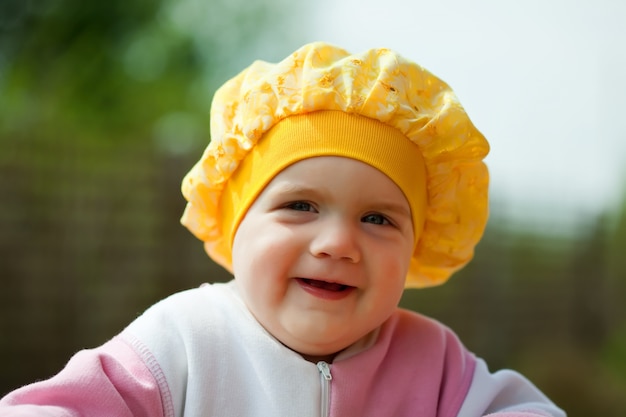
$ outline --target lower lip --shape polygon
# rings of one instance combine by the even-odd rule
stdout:
[[[351,294],[355,289],[354,287],[349,287],[341,291],[331,291],[321,288],[317,287],[307,284],[305,280],[300,279],[296,279],[296,281],[304,291],[318,298],[329,300],[340,300],[345,298]]]

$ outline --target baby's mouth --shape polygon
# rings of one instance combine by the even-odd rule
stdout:
[[[324,281],[320,280],[304,278],[298,278],[299,281],[304,284],[312,287],[328,291],[335,292],[340,292],[345,291],[354,287],[338,283]]]

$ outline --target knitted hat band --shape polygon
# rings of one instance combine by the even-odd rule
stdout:
[[[265,187],[280,171],[301,160],[322,156],[337,156],[350,158],[367,163],[385,174],[401,189],[410,205],[414,232],[418,238],[423,227],[426,202],[426,172],[420,149],[398,130],[379,121],[363,116],[336,111],[317,111],[283,119],[268,131],[241,163],[227,184],[223,194],[220,209],[225,240],[231,244],[235,233],[246,212]]]

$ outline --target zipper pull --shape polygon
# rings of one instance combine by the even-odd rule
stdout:
[[[327,362],[323,361],[317,362],[317,366],[324,379],[328,381],[332,380],[332,376],[331,373],[330,368]]]

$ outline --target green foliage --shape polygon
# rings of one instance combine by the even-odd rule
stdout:
[[[158,101],[151,100],[146,102],[151,108],[145,109],[143,94],[152,94],[150,86],[132,79],[120,64],[120,58],[127,42],[136,36],[139,28],[149,24],[158,10],[153,2],[131,2],[115,1],[100,3],[66,0],[42,2],[36,9],[33,3],[25,2],[23,7],[28,7],[20,24],[7,32],[13,43],[2,45],[7,58],[3,67],[2,90],[2,125],[10,132],[34,131],[43,135],[79,134],[82,140],[103,137],[110,140],[119,138],[123,132],[135,132],[137,126],[150,126],[149,119],[165,109]]]
[[[275,41],[264,28],[290,9],[283,5],[271,3],[249,3],[239,9],[233,0],[193,1],[112,0],[107,2],[86,2],[79,0],[43,0],[39,2],[4,0],[0,17],[0,90],[2,94],[0,105],[0,127],[8,135],[20,132],[48,136],[54,141],[65,135],[78,136],[80,140],[113,141],[147,141],[159,120],[172,112],[183,114],[196,125],[205,125],[212,93],[218,79],[234,71],[233,66],[241,60],[242,51]]]

